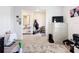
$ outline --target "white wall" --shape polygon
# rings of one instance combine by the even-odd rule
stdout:
[[[14,24],[14,28],[15,32],[17,35],[18,39],[22,39],[22,33],[21,35],[22,29],[22,25],[18,25],[20,24],[16,21],[19,20],[15,17],[18,16],[21,18],[22,18],[21,15],[21,9],[20,8],[12,7],[13,9],[12,8],[13,12],[12,11],[13,19],[12,17]]]
[[[69,14],[69,11],[77,6],[70,6],[68,7],[64,7],[64,10],[65,14],[64,14],[66,21],[68,24],[68,38],[70,39],[74,38],[72,36],[74,33],[79,34],[79,26],[78,28],[79,24],[79,16],[77,17],[75,17],[71,18]]]
[[[11,16],[12,16],[11,11],[12,11],[12,7],[4,7],[6,6],[2,7],[0,5],[0,35],[3,35],[6,31],[10,31],[9,30],[13,32],[14,31],[13,28],[14,28]]]
[[[22,16],[26,16],[29,15],[30,17],[30,32],[33,33],[33,25],[35,18],[39,24],[39,27],[44,26],[46,26],[46,19],[45,14],[46,16],[45,12],[39,11],[26,10],[23,10],[22,12]]]
[[[63,15],[62,12],[62,8],[64,7],[61,7],[57,6],[59,7],[55,6],[51,7],[49,6],[45,7],[47,6],[40,7],[42,6],[36,7],[31,7],[27,6],[29,7],[0,7],[0,33],[3,34],[7,31],[10,30],[13,32],[14,32],[18,35],[19,39],[21,37],[22,27],[22,26],[17,23],[17,18],[16,17],[17,15],[21,17],[19,18],[22,18],[21,15],[22,10],[30,10],[28,9],[32,10],[36,10],[37,9],[46,11],[46,34],[48,34],[49,30],[49,24],[50,24],[52,20],[52,16],[62,16]]]
[[[34,20],[36,19],[39,24],[39,27],[44,26],[46,26],[46,19],[45,14],[46,16],[45,12],[34,12],[33,16],[33,20]],[[34,22],[35,21],[33,21],[33,22]]]
[[[48,7],[46,10],[46,24],[47,28],[46,26],[47,34],[50,33],[52,33],[53,29],[52,24],[51,26],[52,21],[52,17],[55,16],[63,16],[63,12],[62,11],[63,7],[58,7],[60,6],[56,7],[58,6],[54,7]]]
[[[21,18],[21,10],[25,9],[29,9],[33,10],[38,9],[46,10],[46,33],[49,34],[47,33],[52,31],[50,30],[49,32],[49,24],[51,24],[52,15],[53,16],[60,16],[64,15],[65,16],[64,19],[65,17],[65,22],[68,23],[68,31],[69,39],[73,38],[72,37],[72,34],[75,33],[79,33],[79,27],[78,29],[79,22],[78,24],[79,20],[78,21],[79,17],[70,18],[69,15],[69,10],[75,8],[75,6],[73,7],[74,6],[67,7],[63,7],[65,8],[61,7],[57,6],[59,7],[56,6],[52,7],[47,6],[49,7],[0,7],[0,34],[4,34],[6,31],[11,30],[12,32],[16,32],[19,38],[21,36],[21,32],[22,28],[21,30],[21,25],[20,25],[15,21],[17,20],[16,17],[18,14]]]
[[[40,7],[42,6],[36,7],[28,7],[30,6],[24,7],[20,7],[16,6],[18,7],[14,7],[14,16],[15,20],[14,22],[15,24],[15,28],[16,32],[20,38],[21,34],[20,36],[22,29],[20,28],[22,27],[18,25],[16,21],[16,17],[15,19],[16,15],[22,16],[21,15],[22,10],[33,10],[33,11],[37,9],[41,10],[45,10],[46,12],[46,34],[50,33],[49,32],[49,25],[50,27],[49,23],[50,24],[52,20],[52,16],[63,16],[63,15],[62,11],[63,7],[57,6],[50,6],[52,7],[48,6],[46,6]]]
[[[17,15],[21,15],[19,11],[17,11],[19,10],[14,7],[5,6],[1,7],[0,5],[0,35],[4,35],[6,31],[10,31],[16,33],[19,39],[21,36],[21,26],[19,26],[17,22],[15,21],[17,21],[16,17]]]

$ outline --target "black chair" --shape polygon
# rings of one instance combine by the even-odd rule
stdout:
[[[63,41],[63,44],[69,46],[70,48],[70,52],[73,53],[74,53],[74,43],[68,39],[67,39]]]
[[[4,53],[4,37],[0,37],[0,53]]]
[[[79,34],[73,34],[73,38],[74,44],[78,49],[79,47]]]
[[[54,43],[53,37],[52,34],[49,34],[49,38],[48,39],[49,43]]]

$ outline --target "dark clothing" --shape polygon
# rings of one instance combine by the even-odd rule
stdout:
[[[35,29],[38,30],[39,28],[39,23],[38,25],[37,21],[35,21],[34,24]]]
[[[39,28],[39,26],[37,22],[35,25],[36,30],[40,29]]]

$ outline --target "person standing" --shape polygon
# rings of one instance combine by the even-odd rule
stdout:
[[[39,26],[38,22],[36,21],[38,20],[34,20],[34,22],[33,26],[35,30],[32,32],[38,32]]]

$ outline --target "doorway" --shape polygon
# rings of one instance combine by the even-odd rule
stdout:
[[[23,34],[30,34],[30,15],[24,15],[23,18]]]
[[[33,23],[33,25],[35,20],[36,20],[39,26],[39,28],[36,32],[35,34],[45,34],[46,30],[45,31],[46,23],[46,13],[44,12],[34,12],[33,17],[33,21],[34,19]],[[34,33],[35,31],[33,28]],[[32,27],[34,28],[34,26]],[[38,31],[38,32],[37,33],[37,31]]]
[[[22,19],[23,27],[22,25],[23,29],[23,32],[22,30],[24,36],[25,35],[30,35],[28,34],[32,35],[31,34],[33,35],[34,27],[33,25],[35,20],[37,20],[37,21],[39,25],[39,33],[43,33],[46,34],[46,12],[44,11],[34,11],[28,10],[30,11],[24,10],[22,12]],[[38,34],[38,33],[37,32],[37,34]]]

